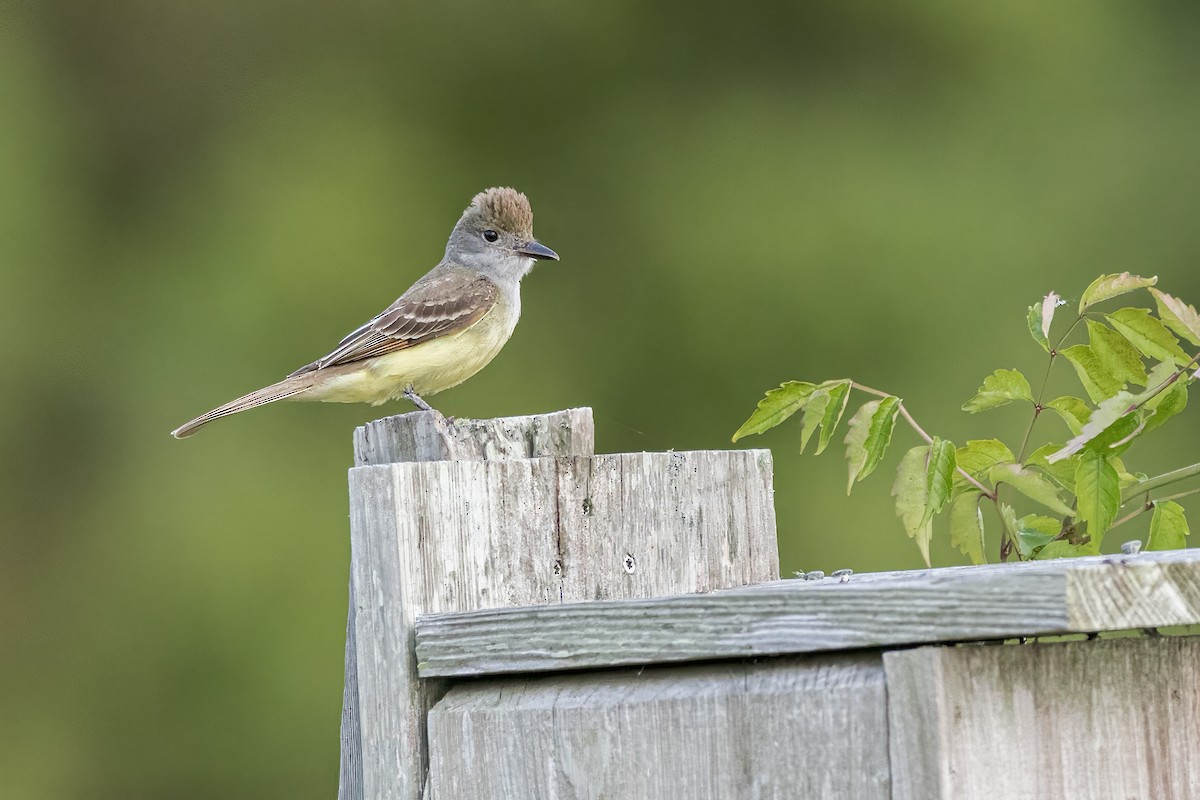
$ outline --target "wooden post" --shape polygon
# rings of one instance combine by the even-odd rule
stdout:
[[[352,547],[340,798],[416,800],[422,796],[428,761],[426,713],[445,690],[445,681],[418,679],[413,630],[417,615],[582,600],[628,599],[737,586],[778,578],[770,455],[764,451],[591,455],[593,438],[590,410],[583,409],[542,416],[447,423],[429,413],[413,413],[376,422],[356,434],[356,466],[350,473]]]
[[[356,429],[354,433],[354,467],[416,462],[569,456],[586,456],[594,453],[594,427],[590,408],[579,408],[545,415],[487,420],[457,420],[451,426],[436,414],[417,412],[378,419]],[[349,584],[349,602],[345,660],[345,676],[341,730],[341,759],[338,800],[360,800],[364,799],[361,735],[358,713],[359,694],[355,630],[356,602],[352,568]]]

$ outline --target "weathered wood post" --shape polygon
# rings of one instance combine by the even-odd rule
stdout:
[[[593,455],[594,438],[590,408],[539,416],[449,423],[431,413],[413,413],[374,422],[355,432],[355,466],[350,472],[351,530],[350,607],[347,636],[340,798],[419,800],[428,769],[427,712],[445,691],[445,681],[419,678],[413,631],[417,615],[588,600],[628,599],[706,591],[778,578],[770,454],[764,450]],[[490,644],[482,639],[471,646],[485,654]]]

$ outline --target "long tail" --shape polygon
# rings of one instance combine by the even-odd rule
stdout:
[[[238,398],[211,410],[173,431],[171,435],[180,440],[192,435],[201,427],[214,420],[273,402],[289,398],[307,391],[313,387],[311,381],[304,380],[305,376],[297,376],[263,388]]]

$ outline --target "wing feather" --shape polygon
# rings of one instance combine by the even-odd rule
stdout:
[[[474,324],[495,306],[499,293],[498,287],[490,279],[459,269],[452,271],[434,272],[417,282],[394,303],[370,321],[346,336],[332,352],[291,374],[295,375],[384,355],[415,346],[431,339],[464,330]]]

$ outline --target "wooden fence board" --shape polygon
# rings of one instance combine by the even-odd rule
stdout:
[[[792,580],[713,593],[602,603],[591,602],[423,616],[417,623],[417,659],[422,676],[457,676],[545,671],[892,646],[1200,623],[1200,549],[1143,554],[855,576],[849,582]]]
[[[787,798],[854,798],[858,800],[889,799],[886,699],[880,655],[777,659],[769,663],[731,663],[456,684],[430,712],[431,800],[502,800],[548,798],[655,800],[783,800]]]
[[[1023,798],[1055,798],[1087,800],[1189,800],[1200,797],[1200,753],[1195,746],[1200,728],[1200,637],[1143,637],[1020,646],[929,647],[885,653],[893,792],[895,800],[1019,800]]]

